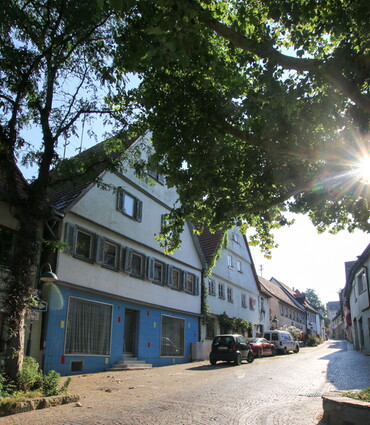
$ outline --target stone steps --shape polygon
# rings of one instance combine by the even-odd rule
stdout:
[[[125,357],[121,360],[112,365],[111,366],[108,370],[110,371],[131,370],[139,370],[148,369],[152,368],[152,364],[148,364],[143,360],[139,360],[135,357],[129,356],[123,356]]]

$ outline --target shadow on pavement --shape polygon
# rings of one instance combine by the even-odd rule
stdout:
[[[353,345],[344,340],[330,340],[328,347],[326,348],[333,351],[319,359],[328,361],[326,373],[326,379],[338,390],[343,390],[362,389],[370,386],[370,359],[357,351],[353,350]]]
[[[233,363],[221,362],[220,362],[215,365],[208,364],[204,364],[197,366],[187,368],[186,370],[199,371],[206,371],[213,370],[221,368],[230,368],[236,367]],[[249,364],[247,362],[243,362],[241,366]]]

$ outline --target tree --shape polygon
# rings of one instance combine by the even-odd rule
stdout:
[[[316,310],[322,309],[324,311],[326,310],[323,304],[315,290],[313,289],[308,288],[305,292],[305,296],[311,306]]]
[[[116,62],[123,70],[138,73],[142,82],[133,92],[143,127],[151,128],[158,163],[167,177],[167,184],[178,189],[181,206],[173,211],[172,219],[179,226],[184,217],[214,230],[228,228],[236,223],[255,227],[267,254],[272,246],[271,229],[288,223],[284,211],[308,214],[320,232],[359,229],[370,231],[369,214],[370,193],[368,176],[364,171],[369,166],[370,68],[369,37],[370,11],[366,0],[352,2],[297,0],[278,1],[164,0],[154,2],[142,0],[132,3],[132,8],[127,12],[125,28],[120,32],[126,43],[121,43]],[[169,251],[180,242],[175,240]]]
[[[107,167],[115,167],[119,162],[117,155],[112,155],[112,151],[122,151],[120,144],[112,145],[110,153],[87,158],[86,161],[61,163],[58,154],[62,141],[76,135],[77,123],[83,117],[87,123],[97,113],[109,119],[119,119],[115,112],[104,104],[101,90],[108,81],[104,94],[109,95],[111,89],[117,94],[124,90],[125,82],[123,78],[119,78],[111,68],[113,45],[112,30],[116,17],[103,0],[99,5],[89,0],[11,0],[0,3],[0,169],[1,193],[0,200],[8,204],[19,225],[9,266],[5,300],[5,306],[8,314],[9,338],[7,345],[6,372],[13,379],[22,368],[25,310],[29,305],[36,276],[40,249],[43,240],[42,227],[51,213],[47,206],[47,191],[51,184],[51,168],[55,168],[53,182],[75,178],[79,175],[86,175],[99,162],[105,161]],[[37,175],[27,185],[20,172],[18,164],[25,166],[32,165],[37,166]],[[28,132],[29,128],[38,132]]]

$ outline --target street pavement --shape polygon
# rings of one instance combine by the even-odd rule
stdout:
[[[0,418],[0,425],[186,425],[190,424],[201,425],[319,425],[322,412],[322,394],[334,390],[362,389],[370,386],[370,357],[353,350],[353,345],[341,340],[329,340],[317,347],[304,347],[299,353],[256,359],[252,364],[244,363],[239,367],[222,363],[212,366],[206,361],[156,368],[150,370],[104,373],[73,376],[70,392],[80,394],[81,402]]]

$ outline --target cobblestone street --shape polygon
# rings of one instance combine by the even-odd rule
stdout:
[[[295,425],[318,424],[322,413],[321,394],[333,390],[345,390],[363,388],[370,386],[370,358],[354,351],[352,345],[345,342],[332,340],[313,348],[305,347],[297,354],[258,359],[251,364],[244,363],[238,367],[221,363],[213,367],[207,362],[198,362],[139,371],[121,372],[108,372],[85,376],[73,376],[69,392],[81,394],[80,407],[74,403],[67,405],[0,418],[0,425],[153,425],[218,424],[247,425]]]

